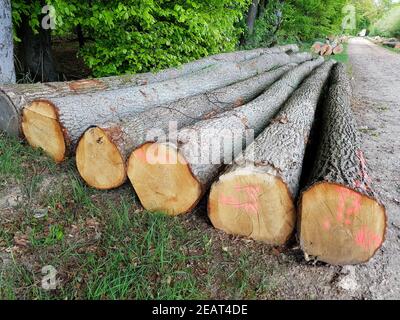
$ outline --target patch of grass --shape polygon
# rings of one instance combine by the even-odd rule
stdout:
[[[235,240],[229,236],[220,234],[197,216],[199,212],[184,217],[169,217],[162,214],[143,211],[138,205],[131,188],[127,187],[105,192],[97,191],[87,187],[77,174],[72,158],[69,162],[56,166],[39,151],[34,150],[17,140],[0,136],[0,177],[4,194],[11,188],[21,188],[25,200],[18,207],[6,210],[0,221],[0,252],[11,252],[11,264],[3,268],[0,260],[0,299],[143,299],[264,298],[273,296],[275,285],[276,258],[267,254],[269,247]],[[42,288],[43,266],[53,266],[57,271],[58,289],[48,291]],[[47,213],[41,217],[34,217],[37,209]],[[46,180],[51,191],[42,190]]]
[[[373,128],[361,128],[358,130],[364,134],[366,134],[373,137],[379,137],[379,133],[376,132],[377,129]]]
[[[346,43],[343,44],[344,49],[342,53],[340,54],[332,55],[328,57],[328,59],[332,59],[337,61],[338,62],[344,63],[347,64],[349,60],[348,49],[348,44]]]
[[[0,186],[4,183],[6,178],[13,178],[19,180],[23,179],[27,175],[29,170],[33,170],[37,169],[39,164],[52,172],[55,172],[56,165],[51,161],[39,150],[27,146],[20,139],[9,137],[2,133],[0,133]]]

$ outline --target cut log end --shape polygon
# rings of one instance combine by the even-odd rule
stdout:
[[[302,194],[300,213],[301,217],[300,228],[300,242],[303,249],[308,255],[315,257],[319,260],[334,265],[343,265],[367,262],[381,246],[384,240],[386,221],[385,208],[376,201],[351,189],[332,183],[323,182],[315,185]]]
[[[93,127],[86,131],[79,141],[76,152],[76,162],[78,170],[81,176],[89,186],[102,190],[115,188],[120,186],[126,181],[126,170],[124,160],[114,143],[109,138],[105,131],[97,127]]]
[[[214,183],[211,189],[208,206],[208,214],[213,226],[229,234],[245,236],[274,245],[283,245],[290,238],[295,226],[296,217],[294,204],[285,184],[278,178],[269,174],[256,172],[254,169],[239,169],[221,176],[218,182]]]
[[[13,105],[9,98],[0,91],[0,131],[6,132],[10,135],[17,137],[20,131],[19,115],[16,109]]]
[[[127,172],[130,180],[144,208],[150,211],[160,211],[172,215],[179,215],[190,211],[198,201],[202,194],[202,189],[200,183],[194,178],[190,169],[184,158],[173,145],[160,143],[146,143],[132,153],[128,161]]]
[[[22,116],[22,130],[25,137],[30,145],[35,148],[40,148],[57,162],[62,162],[65,158],[66,150],[66,146],[62,129],[59,123],[57,113],[54,106],[52,104],[45,101],[36,101],[24,108]]]

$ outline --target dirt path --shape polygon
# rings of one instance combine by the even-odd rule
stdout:
[[[356,274],[359,279],[360,288],[367,296],[377,299],[400,299],[400,72],[400,55],[378,46],[365,39],[355,38],[350,41],[349,50],[351,70],[353,78],[354,96],[354,102],[353,107],[357,121],[362,130],[363,146],[377,190],[381,195],[386,206],[388,217],[388,230],[386,240],[382,249],[372,261],[365,266],[357,267]]]
[[[310,262],[306,263],[297,247],[288,253],[288,259],[281,266],[285,268],[277,280],[280,293],[277,298],[340,299],[400,299],[400,72],[400,55],[375,45],[367,40],[360,38],[350,39],[349,48],[350,61],[349,68],[352,78],[354,92],[353,103],[353,109],[361,135],[363,148],[367,159],[376,190],[381,197],[386,207],[388,216],[388,229],[385,242],[382,248],[369,263],[357,266],[335,267],[318,263],[314,265]]]

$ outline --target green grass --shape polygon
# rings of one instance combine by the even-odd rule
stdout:
[[[340,54],[332,55],[327,58],[331,59],[336,60],[336,61],[347,64],[349,60],[348,49],[348,44],[344,43],[346,44],[343,44],[344,49],[342,53]]]
[[[9,264],[3,265],[0,258],[0,299],[142,299],[275,298],[277,283],[276,276],[285,269],[284,264],[277,268],[278,258],[268,253],[272,249],[253,242],[235,241],[227,235],[223,235],[212,228],[206,219],[199,216],[205,212],[197,212],[187,216],[171,218],[159,213],[151,213],[142,210],[131,188],[127,185],[117,190],[102,192],[88,188],[80,178],[74,167],[73,159],[61,165],[55,165],[39,151],[35,151],[20,141],[0,135],[0,197],[7,196],[16,188],[22,191],[24,199],[18,206],[0,211],[0,253],[9,253]],[[56,269],[59,283],[56,290],[45,291],[42,287],[42,268],[49,265]],[[38,210],[45,213],[41,218],[34,217]],[[43,190],[47,180],[47,190]]]

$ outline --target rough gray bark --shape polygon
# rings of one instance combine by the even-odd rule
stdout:
[[[15,70],[14,66],[13,43],[13,32],[12,23],[11,4],[10,0],[1,0],[0,3],[0,61],[0,83],[15,83]]]
[[[356,124],[351,109],[351,84],[344,65],[340,63],[335,66],[332,73],[331,82],[326,101],[326,106],[323,110],[321,122],[321,138],[318,144],[318,149],[308,184],[311,186],[322,181],[326,182],[330,182],[348,187],[360,193],[379,201],[372,188],[364,156],[361,147]]]
[[[245,62],[238,63],[228,62],[211,66],[198,72],[176,79],[148,85],[140,87],[124,88],[106,92],[97,92],[84,95],[78,95],[46,99],[57,111],[59,123],[62,127],[67,149],[74,149],[78,140],[86,129],[94,125],[101,125],[110,121],[120,121],[127,117],[159,105],[168,103],[204,92],[217,89],[250,78],[260,73],[291,63],[291,57],[284,53],[263,55]]]
[[[234,107],[238,107],[252,100],[263,92],[269,86],[281,77],[284,73],[293,68],[296,63],[300,63],[311,59],[311,55],[297,54],[291,56],[291,60],[295,64],[290,64],[277,69],[219,89],[176,101],[135,115],[119,123],[112,122],[104,124],[100,128],[107,132],[110,140],[113,141],[120,152],[123,159],[126,159],[133,150],[152,138],[147,136],[152,132],[156,133],[161,132],[167,135],[170,122],[176,122],[176,130],[189,125],[195,122],[208,118]]]
[[[226,173],[235,171],[241,168],[250,166],[259,172],[267,173],[274,176],[281,178],[286,185],[293,199],[297,196],[298,193],[303,161],[308,139],[314,120],[315,112],[324,87],[329,77],[330,72],[334,63],[331,59],[314,71],[312,75],[296,90],[288,101],[271,123],[243,153],[235,159],[234,164],[228,167]]]
[[[251,59],[260,56],[261,54],[276,53],[288,51],[298,51],[297,45],[287,45],[266,49],[263,48],[215,55],[185,64],[179,67],[166,69],[157,73],[149,73],[108,77],[96,79],[89,79],[66,82],[38,83],[32,84],[4,85],[0,85],[0,130],[12,135],[16,136],[20,134],[20,130],[21,112],[24,106],[36,99],[48,99],[92,92],[96,91],[115,90],[115,89],[149,84],[177,78],[203,69],[220,62],[239,62]]]
[[[203,194],[214,179],[218,174],[223,165],[231,163],[235,155],[239,154],[242,150],[246,143],[251,142],[263,129],[280,108],[306,77],[317,67],[323,63],[323,57],[318,59],[306,62],[295,68],[287,73],[260,96],[251,102],[241,107],[234,110],[225,112],[213,118],[201,121],[192,126],[187,127],[177,132],[176,148],[186,161],[193,175],[197,180],[201,186]],[[194,207],[201,197],[198,197],[192,207]],[[131,181],[134,187],[134,181]]]

